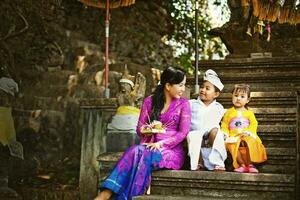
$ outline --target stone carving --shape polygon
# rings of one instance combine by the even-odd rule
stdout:
[[[117,101],[119,106],[116,113],[113,117],[112,122],[108,126],[109,129],[126,130],[135,130],[137,124],[139,113],[140,112],[139,108],[145,95],[146,81],[144,75],[138,72],[135,77],[130,75],[126,65],[125,64],[125,69],[121,79],[119,80],[120,86],[120,90],[117,94]],[[135,80],[135,82],[132,81]]]
[[[119,79],[120,89],[117,94],[117,98],[118,106],[116,114],[112,117],[112,121],[108,124],[107,128],[108,128],[106,140],[107,145],[107,151],[123,151],[133,144],[138,143],[138,138],[135,132],[138,121],[140,110],[139,108],[145,95],[146,87],[146,80],[143,74],[139,72],[134,76],[130,75],[126,65],[125,64],[125,69],[123,74],[120,80]]]
[[[145,95],[146,87],[146,80],[143,74],[139,72],[137,73],[135,77],[129,74],[129,72],[126,65],[125,64],[125,69],[123,74],[122,77],[119,82],[120,84],[120,89],[118,93],[117,92],[118,105],[121,106],[127,106],[140,107],[142,101]],[[135,78],[135,84],[133,81]]]
[[[0,144],[1,144],[8,147],[10,152],[10,155],[23,159],[23,147],[21,143],[16,140],[16,132],[15,130],[14,123],[12,115],[12,104],[10,100],[2,101],[9,104],[4,105],[0,105],[0,122],[1,120],[0,127]],[[12,78],[8,77],[1,77],[0,80],[0,91],[1,91],[0,95],[1,99],[12,99],[12,97],[15,97],[18,92],[18,85]]]
[[[78,55],[75,62],[75,71],[79,73],[79,74],[83,72],[86,68],[88,65],[88,64],[85,59],[86,56],[80,55]]]
[[[299,54],[299,44],[300,46],[299,32],[295,26],[284,24],[273,23],[266,21],[265,23],[261,20],[253,15],[253,3],[258,1],[240,0],[228,0],[227,2],[231,12],[231,16],[229,21],[221,27],[216,28],[209,31],[209,35],[220,37],[222,41],[230,52],[229,58],[242,58],[249,57],[251,53],[259,53],[272,52],[273,57],[291,56]],[[272,36],[270,35],[272,30]],[[278,48],[279,45],[282,48]]]

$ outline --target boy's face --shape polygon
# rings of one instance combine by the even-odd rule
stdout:
[[[201,85],[200,87],[199,96],[203,103],[206,103],[204,104],[208,105],[212,102],[218,97],[220,93],[215,90],[215,86],[211,83],[207,81],[204,81]]]

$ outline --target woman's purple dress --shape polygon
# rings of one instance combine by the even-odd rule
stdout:
[[[100,189],[106,188],[111,190],[114,192],[113,199],[125,200],[145,193],[151,181],[151,171],[162,168],[175,169],[180,169],[184,163],[185,155],[182,145],[182,142],[186,137],[190,128],[191,113],[189,102],[185,99],[182,98],[178,99],[173,99],[167,111],[160,116],[160,120],[166,128],[166,133],[147,136],[140,132],[141,126],[148,123],[151,115],[152,100],[151,96],[146,98],[145,99],[141,111],[137,128],[137,134],[141,137],[140,145],[134,145],[125,152],[105,181],[101,185]],[[162,140],[163,146],[160,151],[151,151],[141,144],[149,142],[158,142]]]

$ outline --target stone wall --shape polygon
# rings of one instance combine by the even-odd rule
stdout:
[[[225,24],[221,27],[216,28],[210,31],[210,35],[220,37],[222,41],[226,46],[230,53],[228,58],[241,58],[250,57],[250,53],[258,53],[271,52],[273,57],[280,57],[299,56],[300,52],[300,25],[291,25],[286,23],[282,24],[278,24],[278,21],[274,22],[270,22],[271,33],[269,42],[267,39],[268,36],[266,28],[268,21],[262,21],[263,25],[261,35],[258,30],[258,19],[252,15],[253,8],[250,7],[246,9],[246,7],[242,7],[240,0],[227,0],[231,13],[230,20]],[[251,30],[252,34],[246,34]]]
[[[80,108],[80,99],[101,97],[102,87],[98,86],[95,79],[96,73],[103,69],[104,61],[104,22],[105,10],[87,7],[78,1],[70,0],[44,0],[40,1],[28,0],[15,1],[3,0],[0,5],[1,28],[0,33],[0,64],[19,84],[20,92],[13,105],[13,113],[18,139],[24,146],[24,160],[11,158],[10,164],[10,184],[15,188],[21,188],[23,184],[27,186],[55,184],[70,185],[78,185],[82,129],[84,121],[82,112]],[[172,30],[165,3],[158,0],[137,0],[135,5],[129,7],[111,10],[110,33],[110,57],[111,69],[119,73],[123,72],[125,63],[133,76],[139,71],[145,75],[148,81],[147,86],[147,93],[151,92],[151,67],[160,68],[173,64],[172,49],[163,43],[162,38]],[[117,80],[110,76],[112,97],[116,94],[118,87]]]

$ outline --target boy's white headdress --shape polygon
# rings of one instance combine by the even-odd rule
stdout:
[[[128,83],[131,87],[132,89],[134,86],[133,80],[132,82],[131,80],[124,78],[122,78],[122,80],[121,78],[119,82],[122,83]]]
[[[222,90],[224,87],[224,86],[221,81],[216,72],[210,69],[205,72],[203,80],[207,81],[211,83],[217,87],[221,92]]]

